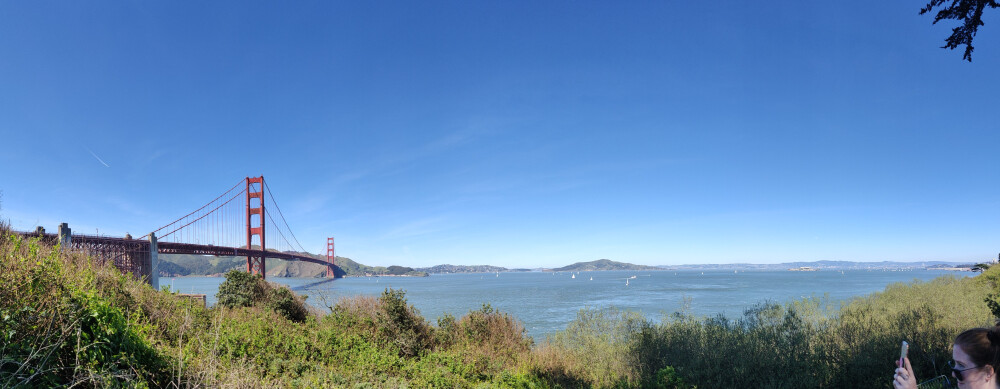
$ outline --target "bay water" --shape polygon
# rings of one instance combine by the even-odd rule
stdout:
[[[457,318],[488,303],[495,309],[511,314],[524,324],[527,334],[538,340],[563,329],[575,318],[579,309],[613,307],[640,312],[650,319],[657,320],[668,314],[683,310],[697,316],[713,316],[724,313],[730,319],[740,317],[745,309],[766,301],[781,303],[812,297],[823,298],[835,305],[853,298],[880,291],[892,283],[931,279],[942,276],[967,277],[974,273],[920,270],[842,270],[794,271],[704,270],[565,272],[525,272],[433,274],[428,277],[353,277],[331,280],[312,278],[286,278],[272,277],[267,280],[288,286],[297,293],[307,295],[309,304],[325,310],[342,298],[362,295],[379,296],[387,288],[404,290],[406,299],[432,323],[445,312]],[[225,279],[217,277],[160,278],[160,283],[182,293],[206,294],[209,305],[214,304],[219,284]]]

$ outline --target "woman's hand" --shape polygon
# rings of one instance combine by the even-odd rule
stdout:
[[[904,359],[904,365],[897,368],[893,378],[893,387],[896,389],[917,389],[917,384],[916,379],[913,373],[913,370],[908,357]],[[896,365],[900,364],[897,360]]]

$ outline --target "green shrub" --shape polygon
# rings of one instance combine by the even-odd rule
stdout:
[[[637,368],[639,360],[638,355],[632,352],[636,338],[650,324],[642,314],[614,308],[584,309],[578,312],[576,319],[567,326],[566,330],[547,338],[548,346],[567,356],[570,363],[565,374],[578,377],[593,386],[600,387],[609,387],[627,384],[637,385],[641,379]]]
[[[304,322],[309,315],[309,311],[305,304],[303,297],[295,295],[287,287],[267,282],[259,275],[255,275],[238,270],[232,270],[226,273],[224,282],[220,284],[216,302],[221,306],[229,308],[259,306],[272,310],[286,319],[299,323]]]
[[[310,314],[300,296],[295,295],[291,290],[286,287],[277,287],[268,291],[266,306],[283,317],[294,322],[304,322]]]
[[[265,287],[261,276],[234,269],[225,274],[225,281],[220,284],[219,289],[216,295],[217,299],[217,304],[228,308],[243,307],[249,307],[260,301],[264,300],[265,294]]]
[[[405,296],[405,291],[400,290],[386,289],[379,300],[381,304],[384,314],[379,316],[384,320],[379,326],[385,337],[395,345],[400,352],[401,356],[412,357],[417,355],[428,348],[432,339],[431,328],[415,307],[408,305]]]
[[[453,345],[455,341],[455,334],[457,330],[457,323],[455,317],[450,314],[446,313],[438,317],[437,322],[437,330],[434,331],[434,342],[438,347],[447,348]]]
[[[653,381],[645,386],[652,389],[686,389],[690,388],[676,372],[672,367],[668,366],[657,371],[653,380]]]

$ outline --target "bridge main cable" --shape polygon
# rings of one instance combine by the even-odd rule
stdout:
[[[207,213],[197,218],[186,224],[175,229],[168,233],[164,234],[161,238],[164,238],[183,228],[188,226],[198,221],[211,214],[216,210],[227,204],[238,197],[245,192],[245,188],[244,190],[237,193],[231,198]]]
[[[148,238],[150,234],[156,233],[175,224],[188,217],[198,212],[212,204],[244,183],[244,180],[239,180],[234,186],[217,197],[196,210],[173,221],[138,239]],[[168,235],[194,222],[193,221],[174,230],[167,234]],[[205,215],[207,215],[219,208],[217,207]],[[245,189],[237,194],[237,196],[245,191]],[[231,199],[222,205],[224,205],[233,200]],[[200,220],[203,216],[194,221]]]
[[[276,201],[274,196],[271,192],[268,185],[264,181],[264,186],[268,193],[272,202],[279,213],[279,215],[289,233],[298,245],[300,252],[307,252],[304,248],[294,235],[282,213]],[[289,246],[292,247],[291,243],[285,238],[280,229],[278,229],[279,233]],[[268,215],[269,219],[273,220],[270,215]]]

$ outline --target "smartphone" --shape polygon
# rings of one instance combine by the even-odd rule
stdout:
[[[899,367],[904,367],[904,358],[907,356],[908,352],[908,344],[906,341],[902,341],[900,356],[899,361]]]

